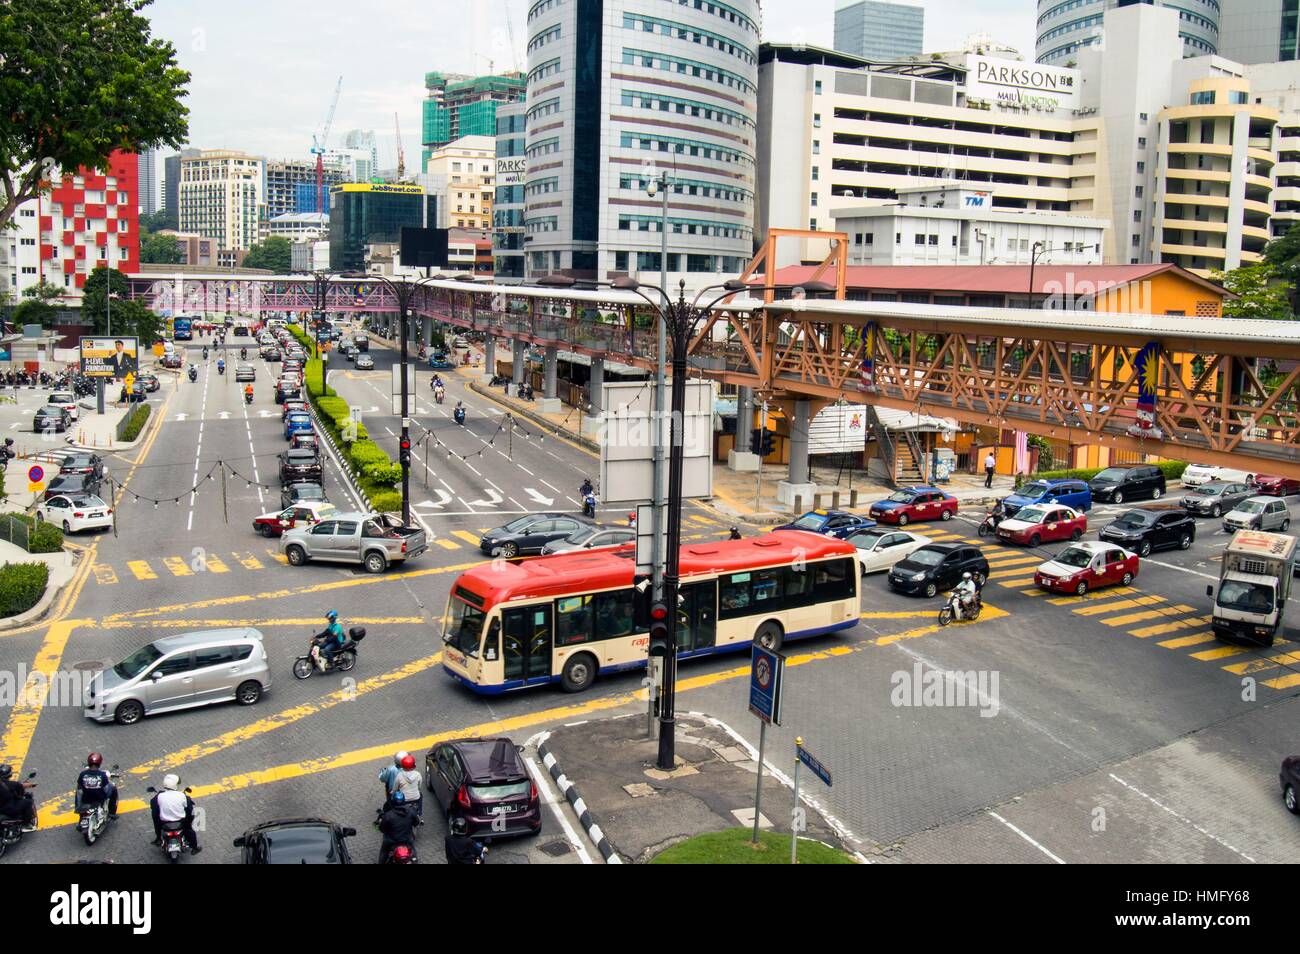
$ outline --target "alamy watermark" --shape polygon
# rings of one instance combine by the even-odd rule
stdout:
[[[982,719],[996,716],[1000,710],[1000,673],[995,670],[952,671],[926,667],[918,661],[910,670],[897,670],[891,676],[891,703],[896,707],[963,708],[977,708]]]

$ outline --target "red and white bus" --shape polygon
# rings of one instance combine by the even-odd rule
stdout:
[[[453,585],[444,619],[443,667],[446,673],[478,693],[493,694],[557,681],[570,693],[588,688],[598,674],[643,667],[647,664],[648,632],[634,623],[634,547],[565,553],[516,562],[492,561],[461,574]],[[785,641],[854,627],[860,618],[855,548],[844,541],[800,531],[776,531],[742,540],[691,544],[681,548],[677,639],[679,659],[745,649],[753,640],[775,649]]]

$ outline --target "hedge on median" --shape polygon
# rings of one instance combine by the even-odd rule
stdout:
[[[50,553],[59,552],[63,549],[64,535],[60,528],[44,521],[37,521],[33,514],[22,512],[11,512],[0,516],[3,525],[0,525],[0,539],[5,539],[25,548],[32,553]]]
[[[141,401],[131,413],[121,433],[120,440],[127,442],[136,440],[149,418],[152,406]]]
[[[45,592],[49,577],[49,569],[46,564],[39,562],[32,563],[6,564],[0,568],[0,618],[8,618],[27,611],[37,604]]]
[[[1050,479],[1070,479],[1089,480],[1105,468],[1093,468],[1067,469],[1039,472],[1023,479],[1027,480]],[[1182,461],[1162,461],[1155,464],[1161,471],[1167,480],[1179,480],[1189,463]]]
[[[400,512],[402,507],[402,498],[400,492],[389,490],[370,495],[372,509],[379,513]]]

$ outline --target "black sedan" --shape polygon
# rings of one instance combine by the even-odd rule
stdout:
[[[1280,780],[1284,803],[1288,810],[1294,814],[1300,814],[1300,756],[1291,756],[1283,760],[1280,771]]]
[[[53,405],[46,405],[37,410],[34,419],[34,425],[33,430],[37,433],[61,432],[67,430],[71,422],[71,418],[67,411],[60,407]]]
[[[328,820],[317,818],[298,818],[269,821],[250,829],[233,841],[234,846],[242,849],[241,861],[245,864],[352,864],[345,840],[356,835],[354,828],[340,826]]]
[[[484,840],[511,835],[538,834],[542,825],[539,793],[532,781],[517,747],[507,738],[449,740],[434,746],[425,756],[425,781],[442,809],[449,817],[458,816],[466,819],[469,835]]]
[[[1243,483],[1220,481],[1210,481],[1186,493],[1181,501],[1183,507],[1191,514],[1207,515],[1218,519],[1223,514],[1236,509],[1236,505],[1253,495],[1250,487]]]
[[[1196,526],[1194,518],[1181,510],[1145,508],[1140,508],[1127,511],[1100,531],[1099,538],[1116,544],[1143,557],[1158,549],[1178,548],[1184,550],[1190,547],[1195,538]]]
[[[97,481],[102,480],[104,473],[104,466],[102,458],[92,452],[74,451],[63,455],[59,459],[60,475],[84,474],[89,475]]]
[[[908,594],[934,597],[938,592],[950,589],[960,583],[965,573],[970,572],[978,587],[988,578],[990,564],[979,548],[964,544],[932,543],[915,550],[891,569],[887,578],[890,587]]]
[[[324,489],[319,483],[309,482],[300,482],[283,486],[281,492],[281,507],[286,508],[300,502],[315,501],[323,501],[327,500]]]
[[[287,450],[279,455],[279,474],[282,485],[303,482],[320,482],[322,475],[321,462],[314,449],[304,448]]]
[[[846,539],[853,534],[877,526],[875,521],[846,511],[836,510],[816,510],[806,513],[791,523],[773,528],[780,530],[805,530],[841,539]]]
[[[49,482],[44,492],[43,498],[47,500],[55,496],[61,495],[78,496],[84,495],[99,496],[102,482],[92,474],[76,473],[60,473]]]
[[[480,550],[484,555],[512,558],[525,553],[539,553],[546,544],[566,538],[582,527],[596,525],[585,518],[563,513],[543,513],[522,516],[502,527],[490,530],[481,537]]]

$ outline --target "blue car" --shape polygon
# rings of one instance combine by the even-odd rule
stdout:
[[[431,354],[428,360],[429,368],[435,370],[455,370],[455,365],[449,359],[448,355],[444,352],[436,352]]]
[[[291,413],[285,420],[285,439],[291,439],[295,433],[310,433],[313,428],[311,416],[307,413],[297,412],[299,413]]]
[[[1037,504],[1058,503],[1081,512],[1090,511],[1092,504],[1092,494],[1087,482],[1079,479],[1058,478],[1054,479],[1036,479],[1025,484],[1016,492],[1002,500],[1007,517],[1012,516],[1023,507]]]
[[[876,526],[875,521],[842,510],[815,510],[807,513],[791,523],[774,528],[778,530],[805,530],[841,539],[845,539],[857,532]]]

